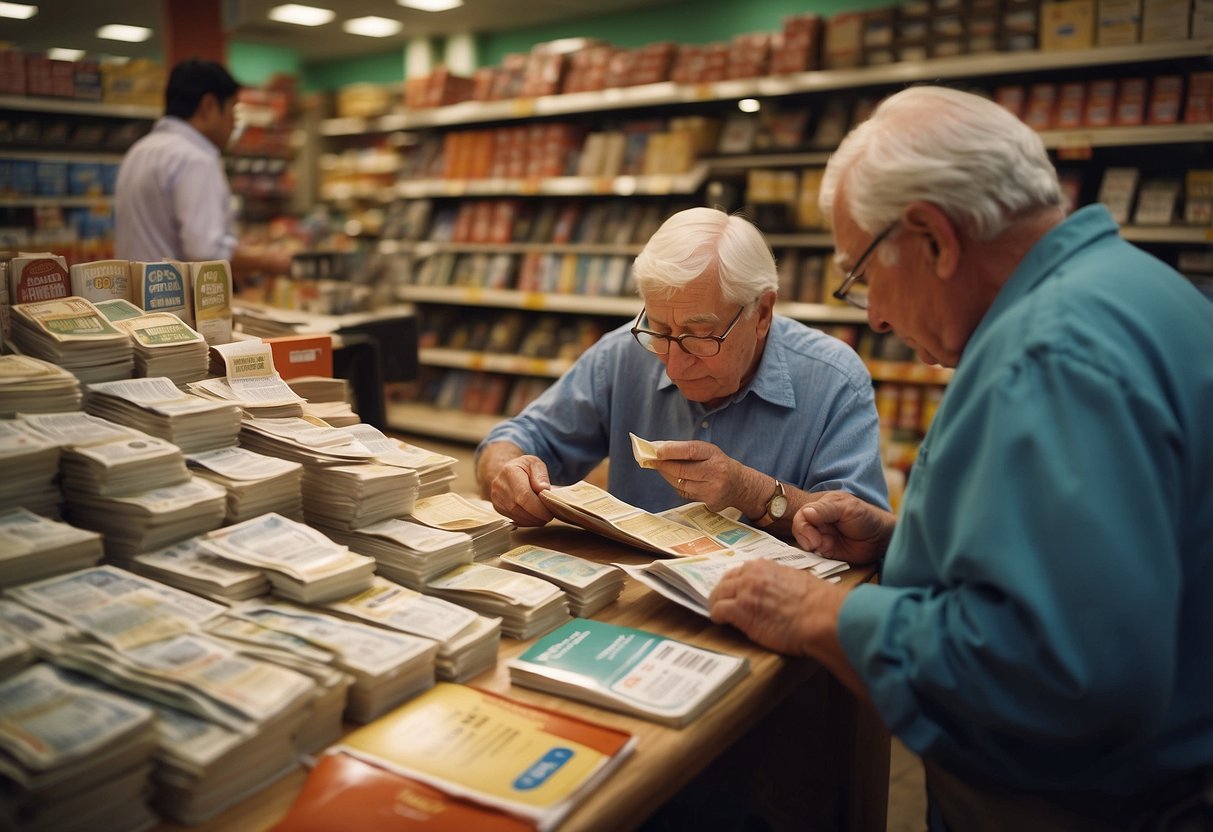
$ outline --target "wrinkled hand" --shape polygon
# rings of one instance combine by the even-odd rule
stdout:
[[[534,455],[523,455],[514,458],[505,463],[490,484],[490,497],[496,511],[512,520],[519,526],[541,526],[552,520],[553,516],[539,497],[537,493],[551,488],[548,472],[545,463]]]
[[[790,655],[807,655],[814,607],[823,604],[831,591],[842,591],[808,572],[785,567],[763,558],[745,562],[726,572],[708,600],[713,622],[732,624],[742,631],[753,641],[771,650]]]
[[[654,467],[686,501],[701,501],[714,511],[719,511],[734,504],[731,487],[738,479],[738,471],[742,466],[714,445],[703,441],[663,441],[657,445],[658,460]]]
[[[871,563],[883,556],[896,523],[895,516],[848,493],[842,492],[822,492],[793,516],[793,533],[801,548],[855,564]]]

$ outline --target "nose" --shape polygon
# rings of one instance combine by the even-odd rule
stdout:
[[[892,325],[887,321],[879,317],[879,316],[870,306],[867,311],[867,315],[870,328],[875,332],[883,334],[892,331]]]
[[[694,356],[690,355],[677,344],[671,343],[671,347],[669,352],[664,358],[664,362],[666,366],[668,375],[675,376],[679,371],[698,359]]]

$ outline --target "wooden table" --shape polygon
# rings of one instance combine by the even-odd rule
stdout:
[[[596,614],[595,619],[652,630],[699,646],[748,657],[751,673],[697,719],[679,730],[509,684],[507,662],[531,644],[503,637],[496,666],[468,683],[533,704],[564,711],[628,730],[639,738],[634,754],[598,790],[568,816],[559,830],[625,830],[637,827],[694,779],[694,793],[710,795],[722,789],[748,812],[762,817],[774,829],[885,831],[889,766],[889,736],[871,709],[850,694],[814,661],[787,658],[756,646],[736,629],[717,625],[659,596],[631,579],[618,601]],[[282,817],[307,776],[301,769],[195,829],[210,832],[267,829]],[[652,558],[636,550],[558,522],[543,528],[515,531],[515,542],[545,546],[602,562],[644,563]],[[872,579],[872,569],[852,569],[842,577],[847,585]],[[163,823],[162,831],[185,828]]]

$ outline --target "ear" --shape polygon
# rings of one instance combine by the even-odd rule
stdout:
[[[954,225],[938,207],[931,203],[923,201],[915,201],[906,207],[903,217],[905,227],[916,235],[916,244],[921,246],[921,254],[931,270],[940,279],[949,280],[957,273],[961,252],[960,238]]]
[[[774,291],[766,291],[758,299],[755,313],[756,319],[755,328],[757,337],[764,338],[769,332],[773,319],[773,308],[778,294]]]

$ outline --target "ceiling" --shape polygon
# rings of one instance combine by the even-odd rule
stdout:
[[[389,51],[413,38],[466,33],[492,32],[564,22],[665,4],[676,0],[467,0],[464,6],[450,11],[431,13],[404,8],[392,0],[294,0],[305,4],[331,8],[338,13],[333,22],[314,28],[270,21],[267,16],[268,9],[290,0],[209,0],[222,6],[230,40],[292,49],[306,62]],[[31,52],[56,47],[84,49],[90,57],[113,55],[162,59],[161,10],[166,0],[14,0],[38,6],[39,12],[28,20],[0,19],[0,40]],[[342,20],[369,15],[398,19],[405,25],[401,34],[387,38],[370,38],[345,33],[341,28]],[[154,29],[153,38],[139,45],[103,40],[94,34],[106,22],[139,25]]]

